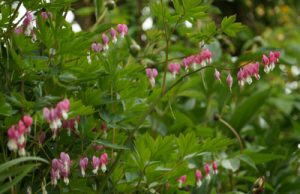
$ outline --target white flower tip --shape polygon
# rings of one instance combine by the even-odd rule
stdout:
[[[69,184],[69,180],[68,177],[64,177],[64,182],[67,186]]]
[[[107,170],[107,168],[105,164],[102,164],[101,167],[102,172],[105,173]]]

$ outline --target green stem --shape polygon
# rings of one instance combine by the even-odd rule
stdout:
[[[222,123],[229,128],[236,137],[237,141],[238,140],[240,148],[240,149],[241,154],[244,148],[243,147],[242,141],[238,133],[229,123],[222,119],[220,115],[216,115],[216,118]]]
[[[165,92],[166,78],[168,63],[168,58],[169,42],[169,37],[167,29],[167,25],[165,19],[165,11],[162,0],[160,0],[162,8],[163,8],[163,21],[164,25],[165,39],[166,43],[165,54],[165,58],[164,71],[162,87],[162,95]]]

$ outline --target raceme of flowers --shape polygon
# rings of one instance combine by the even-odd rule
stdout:
[[[196,169],[195,172],[195,183],[196,187],[201,187],[203,178],[202,173],[199,169]],[[209,164],[205,164],[204,166],[204,170],[206,175],[205,174],[205,179],[209,182],[211,178],[211,172]],[[183,188],[184,183],[187,181],[187,175],[181,175],[177,180],[179,189]],[[212,164],[213,175],[217,175],[218,171],[217,170],[217,164],[215,160]]]
[[[15,34],[20,35],[20,34],[24,34],[26,36],[30,36],[33,43],[34,42],[36,41],[36,36],[35,32],[36,26],[36,18],[33,13],[33,12],[28,11],[25,15],[23,20],[22,25],[19,26],[15,28]],[[41,17],[44,21],[52,17],[52,13],[43,11],[43,12],[40,13]]]
[[[116,44],[118,39],[118,34],[119,36],[119,38],[124,38],[124,36],[128,34],[128,28],[126,24],[119,24],[117,25],[117,29],[116,31],[113,27],[109,30],[110,38],[109,37],[106,32],[102,33],[101,35],[102,43],[96,42],[92,43],[91,46],[91,51],[95,53],[98,53],[102,51],[106,51],[109,50],[109,46],[110,40],[111,38],[111,42],[114,44]],[[87,59],[89,64],[92,62],[90,54],[90,52],[88,52]]]
[[[15,152],[18,151],[19,156],[24,156],[26,155],[25,146],[26,146],[27,134],[29,134],[32,123],[32,119],[30,116],[26,115],[25,114],[21,120],[19,120],[18,124],[14,125],[13,125],[9,128],[7,132],[8,136],[8,140],[9,138],[7,145],[9,149],[10,150]]]
[[[212,54],[209,49],[205,49],[197,55],[192,55],[187,57],[182,60],[182,65],[187,72],[188,72],[191,67],[193,70],[197,70],[197,66],[204,67],[212,63]],[[247,83],[250,85],[253,81],[252,78],[260,79],[259,71],[260,67],[260,62],[252,62],[254,63],[249,63],[240,68],[237,74],[237,78],[239,86],[242,87]],[[264,66],[264,70],[267,74],[275,68],[275,64],[279,62],[280,55],[280,51],[270,51],[268,55],[263,54],[262,59],[262,63]],[[155,68],[146,68],[146,74],[149,80],[150,85],[153,87],[155,86],[155,79],[158,75],[158,70]],[[174,79],[180,72],[181,65],[178,63],[170,63],[168,66],[168,70],[172,75]],[[231,91],[234,79],[230,73],[228,73],[226,79],[226,83],[230,90]],[[221,74],[219,70],[215,69],[214,77],[217,81],[221,82]]]
[[[68,154],[64,152],[60,152],[60,158],[58,159],[54,158],[52,161],[51,170],[50,176],[51,174],[51,181],[52,185],[56,186],[58,182],[58,180],[63,179],[64,182],[67,186],[69,183],[69,177],[70,175],[72,162]],[[100,168],[103,173],[107,172],[108,158],[108,153],[104,153],[99,156],[101,157],[94,156],[93,155],[91,163],[92,169],[93,167],[92,173],[96,175],[97,175]],[[84,178],[86,174],[86,170],[88,167],[89,160],[88,157],[84,157],[79,160],[79,164],[80,172]]]

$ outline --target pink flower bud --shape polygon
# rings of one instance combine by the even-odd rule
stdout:
[[[214,75],[215,79],[221,82],[221,74],[216,68],[215,71]]]
[[[197,169],[195,172],[195,176],[196,182],[197,187],[200,187],[202,183],[201,179],[202,181],[202,175],[201,171]]]
[[[227,84],[230,89],[230,92],[232,87],[233,81],[233,79],[230,73],[229,73],[226,80]]]
[[[102,33],[102,41],[104,45],[103,48],[104,50],[108,50],[109,49],[108,42],[109,44],[109,39],[107,35],[104,33]]]
[[[262,60],[262,61],[265,66],[268,65],[269,65],[269,58],[265,55],[263,53]]]
[[[106,165],[107,167],[108,161],[108,154],[107,153],[103,153],[100,157],[100,161],[101,169],[103,172],[106,172],[107,168]]]
[[[100,164],[100,159],[98,157],[94,156],[93,155],[92,159],[93,173],[96,174],[97,174]]]
[[[43,20],[47,20],[48,18],[48,13],[44,11],[42,13],[41,11],[41,16]]]
[[[70,158],[68,154],[64,152],[61,152],[60,155],[60,159],[65,167],[70,167],[71,163],[71,162]]]
[[[170,73],[172,73],[175,80],[176,77],[176,74],[179,74],[180,70],[180,64],[170,63],[172,64],[169,64],[168,68]]]
[[[113,28],[110,29],[110,33],[112,40],[112,42],[115,43],[117,42],[117,33],[115,29]]]
[[[158,73],[158,71],[154,68],[146,68],[146,74],[149,79],[150,84],[153,88],[155,85],[155,78],[157,77]]]
[[[122,38],[126,35],[128,34],[128,28],[126,24],[118,24],[117,27],[117,29]]]
[[[81,171],[83,178],[85,175],[85,169],[87,168],[88,162],[88,158],[86,157],[82,158],[81,158],[79,163]]]
[[[278,62],[280,57],[280,53],[281,55],[280,51],[275,51],[274,53],[276,60],[276,62]]]
[[[214,174],[217,174],[217,164],[215,160],[212,164],[212,166]]]
[[[27,130],[23,122],[23,121],[20,120],[18,123],[18,131],[20,135],[21,133],[21,135],[26,133],[27,131]]]
[[[56,109],[57,116],[59,117],[63,117],[63,119],[67,119],[68,118],[68,114],[67,114],[69,111],[70,107],[70,103],[68,99],[63,99],[65,100],[61,101],[57,104],[55,109]]]
[[[207,61],[205,62],[209,64],[210,64],[212,59],[212,54],[210,50],[208,49],[206,49],[202,51],[200,55],[201,56],[201,60]]]
[[[182,176],[177,179],[178,184],[179,182],[178,187],[181,188],[182,186],[182,184],[186,182],[187,178],[187,176],[185,175]]]
[[[24,115],[23,117],[23,121],[25,125],[27,128],[31,126],[32,124],[32,120],[33,122],[32,117],[28,116],[29,115]]]
[[[205,163],[204,168],[206,174],[207,176],[210,172],[210,168],[208,164],[206,164]]]

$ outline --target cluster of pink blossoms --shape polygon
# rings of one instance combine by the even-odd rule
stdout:
[[[36,40],[36,36],[34,30],[35,22],[33,14],[29,12],[28,11],[25,15],[25,17],[23,21],[22,25],[16,28],[15,31],[16,34],[20,34],[24,33],[24,35],[29,36],[31,36],[32,42],[35,42]]]
[[[62,126],[62,119],[66,120],[68,118],[68,114],[70,107],[70,103],[68,99],[67,99],[60,101],[56,106],[55,108],[50,108],[50,109],[46,107],[43,110],[43,114],[44,118],[49,124],[51,131],[52,129],[53,135],[53,139],[55,139],[56,138],[58,129]]]
[[[52,160],[51,173],[51,182],[53,186],[57,185],[57,182],[61,177],[67,186],[69,183],[70,169],[72,162],[70,159],[69,155],[67,153],[61,152],[60,154],[60,158],[58,159],[54,159]]]
[[[186,71],[188,71],[191,66],[195,70],[197,69],[197,65],[201,65],[201,67],[205,67],[207,64],[211,64],[212,60],[212,54],[210,50],[209,49],[205,49],[198,54],[189,56],[183,59],[183,65]]]
[[[270,70],[271,72],[275,67],[275,63],[279,62],[280,55],[280,51],[273,51],[275,52],[270,51],[269,54],[269,56],[263,55],[262,57],[262,61],[264,65],[264,70],[267,74]]]
[[[260,78],[259,72],[260,64],[259,62],[253,62],[255,63],[250,63],[240,68],[237,74],[237,76],[238,84],[242,87],[244,86],[246,81],[249,85],[253,82],[252,78],[255,77],[258,81]],[[268,73],[274,69],[277,62],[279,62],[280,55],[280,51],[270,51],[269,53],[269,57],[268,57],[264,54],[262,57],[262,62],[264,66],[264,70],[267,74]],[[233,79],[230,73],[227,75],[226,82],[227,84],[230,89],[231,90],[233,83]],[[216,80],[221,81],[221,74],[216,68],[214,76]]]
[[[199,187],[202,185],[202,179],[203,179],[201,171],[198,169],[196,169],[195,174],[195,184],[198,188]],[[183,184],[187,181],[187,175],[183,175],[177,179],[178,184],[178,188],[182,188]],[[204,165],[204,170],[206,174],[206,178],[208,182],[211,179],[210,174],[210,166],[207,164]],[[213,174],[216,175],[218,173],[217,168],[217,163],[214,161],[212,164]]]
[[[103,153],[100,157],[93,156],[92,159],[92,163],[93,171],[91,171],[95,174],[97,174],[100,167],[103,173],[106,172],[107,168],[108,160],[108,155],[107,153]]]
[[[204,68],[207,64],[211,64],[212,60],[212,54],[209,49],[205,49],[198,54],[189,56],[183,59],[182,64],[186,71],[190,71],[189,70],[191,66],[195,71],[197,68],[197,64]],[[253,77],[259,80],[260,78],[259,72],[260,64],[259,62],[253,62],[255,63],[250,63],[244,66],[238,71],[237,76],[238,83],[241,87],[245,85],[245,83],[251,84]],[[279,62],[280,55],[280,51],[270,51],[268,56],[264,55],[262,57],[262,62],[264,66],[264,70],[267,74],[274,69],[277,62]],[[158,75],[158,72],[156,68],[146,68],[146,74],[149,80],[151,86],[154,87],[155,85],[155,79]],[[181,67],[179,63],[170,63],[168,67],[169,72],[172,74],[174,79],[180,72],[180,67]],[[226,82],[231,91],[233,83],[233,78],[229,72],[226,78]],[[216,68],[214,75],[215,79],[221,82],[221,73]]]
[[[102,33],[101,38],[102,36],[102,44],[96,42],[92,43],[91,48],[92,51],[98,53],[96,52],[107,51],[109,48],[109,37],[105,34],[107,33]],[[111,28],[110,31],[109,31],[112,42],[115,43],[117,42],[117,32],[118,31],[120,37],[122,38],[126,35],[128,34],[128,28],[126,24],[118,24],[117,26],[117,31],[114,28]]]
[[[204,67],[208,64],[211,64],[212,60],[212,54],[210,50],[209,49],[205,49],[199,53],[198,54],[189,56],[183,59],[182,64],[187,73],[192,66],[193,70],[196,70],[198,65],[200,65],[200,67]],[[149,80],[151,86],[154,87],[155,85],[155,78],[157,77],[158,73],[157,69],[155,68],[146,68],[146,74]],[[168,69],[169,71],[172,75],[174,79],[175,79],[178,74],[180,73],[181,65],[178,63],[171,63],[168,65]]]
[[[19,26],[16,28],[15,29],[15,33],[18,35],[23,34],[26,36],[31,36],[32,43],[36,41],[36,35],[34,30],[36,27],[36,21],[34,14],[33,16],[33,12],[29,12],[29,10],[25,15],[24,19],[21,26]],[[40,13],[41,17],[43,20],[47,20],[48,18],[52,17],[52,13],[44,11]]]
[[[26,144],[26,137],[29,132],[30,134],[30,130],[32,123],[32,119],[30,116],[27,115],[23,116],[22,120],[21,121],[20,119],[17,125],[13,125],[9,128],[7,132],[9,140],[8,141],[7,145],[9,149],[10,150],[15,152],[18,151],[18,154],[21,156],[25,156],[26,154],[25,148]]]
[[[100,157],[94,156],[92,158],[92,162],[91,162],[93,169],[93,174],[98,174],[99,167],[101,169],[103,173],[105,173],[107,169],[108,161],[108,155],[107,153],[103,153]],[[85,177],[85,171],[88,166],[88,159],[87,157],[83,157],[82,159],[81,157],[79,164],[82,176]]]

